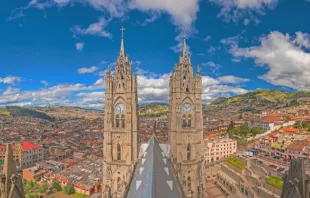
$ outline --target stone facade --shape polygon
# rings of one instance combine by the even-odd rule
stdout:
[[[284,181],[282,189],[281,198],[310,198],[310,181],[309,176],[306,175],[305,170],[304,163],[304,159],[302,158],[297,158],[299,159],[295,159],[291,162],[290,167],[288,172],[284,177],[283,179]]]
[[[123,36],[122,36],[120,53],[115,66],[115,69],[113,77],[109,67],[105,77],[106,92],[105,95],[105,114],[104,121],[105,125],[104,132],[104,143],[103,154],[104,160],[103,187],[103,193],[102,197],[107,198],[114,197],[112,198],[124,197],[128,188],[137,159],[138,146],[138,114],[137,91],[137,77],[133,75],[130,60],[125,54]]]
[[[178,179],[181,184],[184,193],[186,197],[203,197],[205,186],[205,177],[203,165],[204,163],[204,152],[203,129],[202,104],[202,81],[199,67],[197,67],[196,76],[193,73],[193,69],[189,55],[187,51],[185,34],[184,36],[182,53],[179,60],[179,64],[174,69],[170,77],[170,86],[169,111],[168,122],[169,140],[171,147],[171,160]]]

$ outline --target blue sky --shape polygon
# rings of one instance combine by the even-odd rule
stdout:
[[[203,101],[208,103],[220,96],[229,96],[241,94],[257,89],[279,89],[291,91],[300,90],[310,90],[310,26],[308,22],[310,15],[310,2],[305,0],[30,0],[13,0],[4,2],[0,8],[0,105],[70,105],[91,108],[104,108],[104,72],[109,64],[113,66],[119,52],[121,34],[120,27],[125,26],[125,50],[132,61],[132,65],[138,75],[139,103],[168,102],[169,73],[177,62],[181,45],[182,27],[186,27],[192,62],[194,67],[200,64],[203,76]]]

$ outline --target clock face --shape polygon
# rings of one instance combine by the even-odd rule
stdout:
[[[182,111],[185,112],[190,112],[191,110],[191,104],[187,103],[183,104],[183,106]]]
[[[124,104],[120,103],[118,103],[115,107],[115,112],[118,113],[124,113],[125,108]]]

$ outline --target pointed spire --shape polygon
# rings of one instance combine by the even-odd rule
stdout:
[[[199,74],[200,76],[200,66],[198,64],[196,72],[198,76]]]
[[[120,29],[122,33],[121,45],[120,50],[120,55],[125,55],[124,44],[124,31],[125,29],[122,25],[122,28]]]
[[[3,168],[3,173],[5,176],[5,193],[6,193],[5,197],[9,197],[10,192],[12,184],[11,179],[12,175],[17,175],[17,171],[16,166],[14,159],[13,151],[11,145],[12,144],[7,144]]]
[[[109,74],[111,72],[110,65],[109,63],[107,71]]]
[[[182,28],[183,32],[183,41],[182,54],[183,58],[187,53],[187,49],[186,38],[186,31],[185,27]]]

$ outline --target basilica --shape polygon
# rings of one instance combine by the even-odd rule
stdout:
[[[194,73],[187,47],[185,31],[184,31],[182,52],[177,64],[172,70],[170,78],[170,87],[168,124],[169,144],[163,145],[159,143],[154,135],[150,139],[147,144],[140,144],[139,137],[138,121],[137,78],[132,69],[131,63],[125,52],[124,43],[124,28],[122,28],[122,36],[119,55],[113,72],[108,68],[105,80],[106,85],[105,102],[105,116],[104,121],[105,125],[103,154],[104,158],[103,187],[102,198],[118,198],[122,197],[137,198],[167,197],[171,198],[178,197],[187,197],[196,198],[205,197],[204,191],[205,181],[204,177],[203,136],[202,99],[202,83],[199,66]]]

